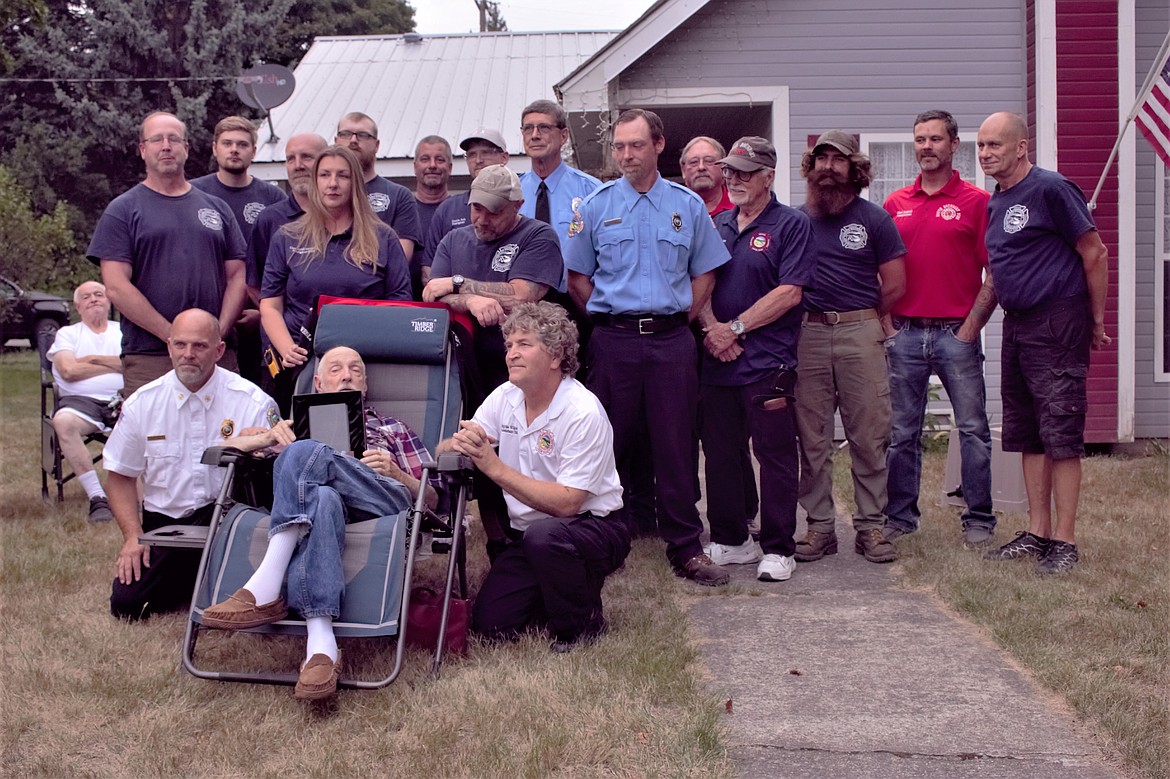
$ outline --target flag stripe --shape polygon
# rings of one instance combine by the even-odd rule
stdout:
[[[1170,166],[1170,58],[1162,63],[1160,74],[1135,117],[1135,122],[1144,136],[1165,165]]]

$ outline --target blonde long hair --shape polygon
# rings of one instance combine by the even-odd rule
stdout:
[[[346,260],[360,269],[376,273],[380,239],[383,233],[389,229],[373,211],[369,204],[363,173],[358,158],[347,148],[335,145],[327,148],[318,155],[313,165],[313,184],[309,189],[309,207],[301,217],[282,228],[296,240],[296,250],[308,249],[308,252],[297,251],[297,264],[308,264],[324,257],[329,241],[334,237],[328,226],[328,213],[322,202],[317,183],[317,174],[322,160],[329,157],[337,157],[345,160],[350,170],[351,182],[350,208],[352,216],[351,239],[343,255]]]

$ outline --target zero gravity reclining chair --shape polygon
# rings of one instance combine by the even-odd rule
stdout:
[[[361,302],[323,298],[313,341],[313,354],[298,379],[298,392],[311,392],[311,378],[321,355],[334,346],[351,346],[362,356],[367,368],[367,400],[381,413],[393,415],[410,426],[433,455],[438,442],[456,432],[462,408],[458,365],[452,354],[449,309],[437,304]],[[423,484],[437,467],[449,494],[450,516],[446,521],[426,511],[421,489],[413,507],[397,515],[347,523],[343,564],[347,583],[340,616],[333,624],[337,637],[398,637],[394,666],[384,678],[374,680],[340,679],[339,687],[372,689],[391,684],[401,671],[406,643],[406,621],[416,548],[424,525],[451,533],[441,625],[433,659],[432,674],[438,676],[451,594],[458,568],[461,596],[466,597],[462,542],[469,483],[469,463],[465,456],[450,454],[424,466]],[[198,543],[204,529],[172,525],[144,535],[143,542],[203,547],[203,552],[184,642],[183,667],[195,676],[212,680],[295,685],[296,673],[211,671],[197,666],[196,652],[203,610],[227,597],[246,582],[267,551],[268,518],[266,511],[230,501],[236,467],[252,456],[218,446],[205,453],[204,463],[222,465],[229,469],[204,541]],[[291,614],[287,619],[246,632],[304,635],[304,622]],[[190,535],[181,541],[172,537]]]

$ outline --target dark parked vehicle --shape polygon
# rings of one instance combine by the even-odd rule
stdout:
[[[0,277],[0,346],[12,339],[29,339],[30,345],[35,349],[41,334],[55,334],[60,327],[69,324],[70,302],[62,297],[43,292],[26,291],[13,281]]]

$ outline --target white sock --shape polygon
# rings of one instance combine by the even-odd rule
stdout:
[[[77,480],[84,488],[89,499],[102,497],[106,497],[102,486],[96,471],[92,470],[76,476]]]
[[[294,525],[271,537],[264,557],[253,575],[244,586],[255,598],[257,605],[263,605],[273,602],[279,597],[291,558],[301,537],[301,525]]]
[[[328,616],[311,617],[306,620],[307,635],[306,662],[316,654],[326,654],[331,660],[336,661],[338,656],[338,648],[333,628],[333,618]]]

